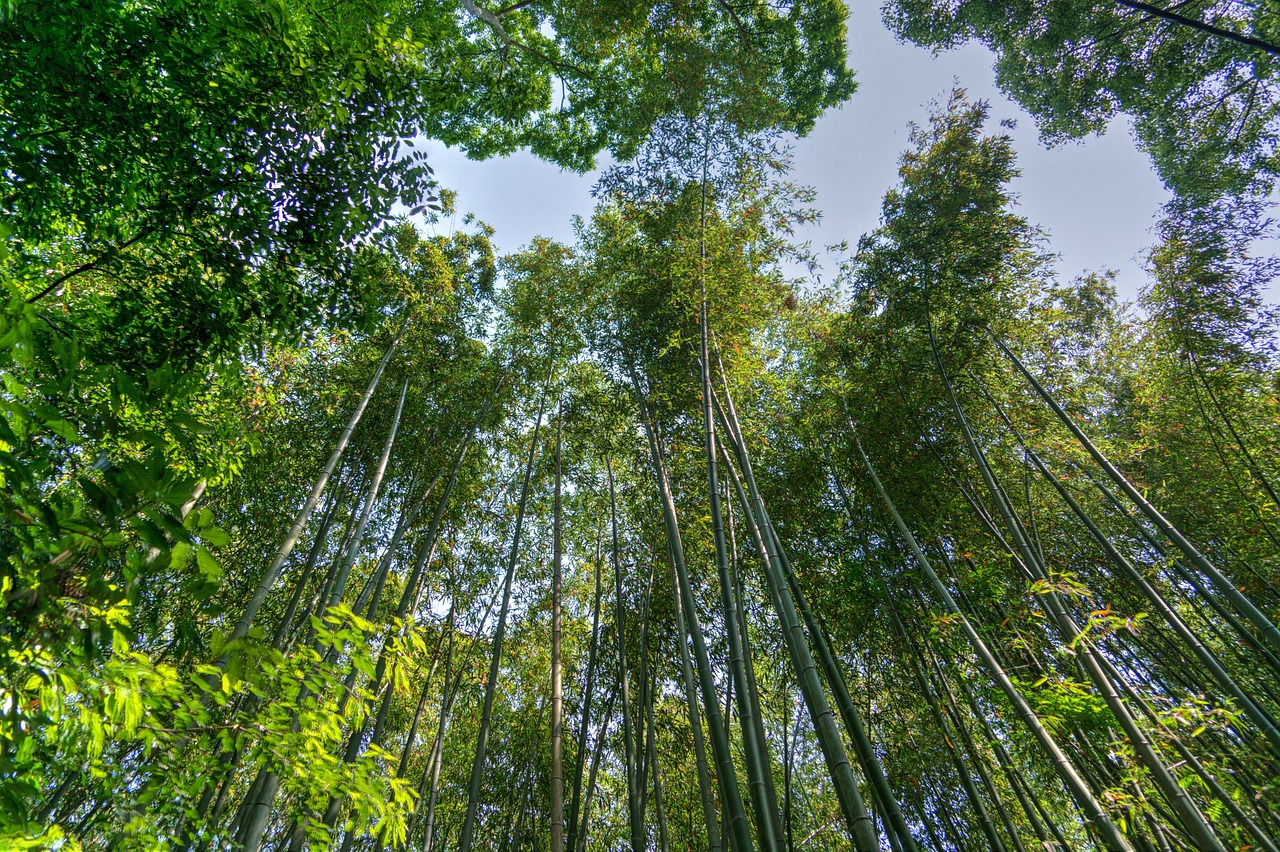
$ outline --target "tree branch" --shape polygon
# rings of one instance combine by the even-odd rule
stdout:
[[[1220,37],[1276,55],[1280,55],[1280,46],[1249,36],[1237,33],[1220,27],[1178,14],[1138,0],[1114,0],[1121,5]]]
[[[500,10],[495,14],[499,19],[511,13],[532,5],[539,0],[520,0]]]
[[[558,60],[510,36],[503,25],[499,16],[531,4],[537,0],[524,0],[496,14],[479,6],[472,0],[460,0],[463,7],[474,17],[485,22],[493,29],[506,50],[513,46],[553,67],[559,74],[569,70],[582,77],[589,79],[595,75],[589,70],[576,65]]]
[[[481,20],[490,25],[501,40],[508,47],[515,43],[506,31],[499,17],[493,13],[480,7],[472,0],[461,0],[462,5],[472,16]]]
[[[94,259],[71,270],[60,276],[38,293],[28,298],[27,303],[32,304],[44,298],[57,290],[69,279],[84,272],[94,269],[106,260],[152,233],[156,228],[148,227],[143,229],[133,237],[118,246],[108,249]]]

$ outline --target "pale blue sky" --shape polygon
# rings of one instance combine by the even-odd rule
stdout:
[[[992,104],[992,129],[1000,119],[1016,119],[1013,137],[1023,175],[1015,183],[1022,215],[1049,231],[1051,249],[1060,254],[1059,274],[1066,279],[1091,270],[1117,269],[1120,296],[1132,299],[1143,282],[1142,257],[1155,238],[1152,232],[1160,206],[1170,196],[1152,170],[1146,155],[1136,149],[1125,122],[1116,122],[1106,135],[1048,150],[1039,142],[1032,118],[995,90],[991,53],[975,43],[933,58],[928,51],[896,42],[880,21],[879,0],[849,0],[849,55],[860,87],[843,109],[822,116],[812,134],[796,142],[794,180],[816,188],[823,221],[800,235],[817,249],[846,240],[854,246],[859,236],[877,226],[883,193],[896,183],[897,159],[907,143],[908,122],[926,120],[928,102],[946,95],[955,82]],[[572,240],[571,216],[591,214],[593,175],[573,175],[526,154],[476,163],[433,142],[428,151],[440,182],[459,191],[459,206],[495,226],[498,247],[511,252],[538,234],[567,242]]]

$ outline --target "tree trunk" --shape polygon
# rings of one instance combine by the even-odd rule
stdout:
[[[545,406],[546,389],[544,389],[534,428],[519,501],[508,562],[503,583],[503,597],[493,643],[488,679],[485,689],[483,709],[469,783],[466,813],[458,844],[458,852],[470,852],[475,832],[488,737],[497,685],[503,643],[514,575],[519,555],[519,545],[531,479],[538,448],[538,439]],[[547,382],[549,386],[551,374],[549,370]]]
[[[1198,356],[1188,350],[1187,355],[1194,372],[1205,388],[1216,412],[1221,417],[1237,446],[1246,460],[1247,466],[1251,473],[1276,507],[1280,509],[1280,498],[1273,483],[1267,477],[1242,438],[1211,385]]]
[[[341,601],[349,573],[360,547],[361,541],[380,487],[395,440],[407,391],[408,379],[407,375],[404,380],[390,428],[371,481],[356,525],[328,597],[328,606],[332,607]],[[274,771],[268,769],[259,788],[259,794],[254,800],[248,800],[237,841],[237,849],[246,852],[256,852],[261,843],[261,833],[265,826],[279,786],[279,779]],[[331,817],[326,813],[325,825],[332,826],[336,813]],[[349,686],[343,697],[344,702],[350,690]]]
[[[409,324],[410,318],[406,317],[392,342],[380,361],[371,380],[328,459],[322,472],[271,563],[259,582],[251,599],[232,632],[231,638],[242,638],[247,635],[254,618],[269,594],[281,569],[301,534],[309,517],[319,500],[370,400],[379,383],[389,359],[402,338]]]
[[[648,765],[652,775],[655,813],[658,830],[660,852],[669,852],[670,848],[668,824],[666,815],[660,769],[657,758],[656,745],[656,732],[652,700],[655,689],[651,687],[648,691],[649,700],[646,705],[646,711],[648,732],[647,743]]]
[[[798,682],[839,800],[848,832],[858,852],[876,852],[880,844],[862,798],[801,625],[791,592],[786,582],[781,545],[766,514],[741,437],[731,399],[725,398],[726,429],[747,486],[746,493],[731,465],[726,469],[743,510],[743,517],[757,550]]]
[[[425,569],[434,555],[443,518],[453,494],[462,465],[479,425],[488,411],[505,378],[505,373],[481,408],[455,454],[446,486],[440,497],[395,611],[395,619],[404,619],[416,602]],[[392,541],[353,609],[359,612],[361,600],[368,600],[367,617],[372,618],[377,608],[391,559],[400,538],[408,527],[408,523],[400,523]],[[390,644],[385,637],[371,681],[371,690],[383,692],[371,742],[380,746],[383,726],[390,707],[393,691],[385,686],[388,665],[387,650]],[[345,764],[353,763],[360,754],[365,733],[368,728],[368,714],[351,732],[342,759]],[[339,814],[342,800],[333,796],[325,812],[324,824],[332,828]],[[349,676],[343,703],[350,693],[357,672],[354,666]],[[406,507],[401,516],[415,516],[421,501],[416,501],[413,508]],[[423,501],[444,474],[443,469],[423,495]],[[350,839],[344,839],[343,852],[349,849]]]
[[[631,701],[630,696],[625,634],[626,612],[624,603],[614,477],[610,458],[606,457],[606,469],[609,489],[613,568],[616,604],[615,615],[615,636],[617,647],[619,674],[619,686],[623,724],[624,767],[627,785],[628,822],[630,834],[631,852],[644,852],[645,842],[640,790],[645,785],[637,774],[637,764]]]
[[[848,423],[857,449],[877,490],[894,524],[947,611],[958,619],[961,629],[973,650],[1011,704],[1016,714],[1050,759],[1052,764],[1088,822],[1098,833],[1106,847],[1114,852],[1134,852],[1133,848],[1102,807],[1075,768],[1010,679],[938,577],[910,530],[902,519],[861,444],[851,419]]]
[[[773,773],[773,762],[764,723],[746,608],[746,591],[739,568],[740,563],[737,549],[732,500],[727,500],[724,504],[729,545],[731,582],[736,596],[741,647],[746,677],[746,688],[752,714],[752,723],[762,756],[764,790],[768,806],[766,812],[773,816],[775,844],[781,849],[784,842],[784,828]],[[721,443],[718,447],[723,454],[726,448]],[[731,463],[725,454],[726,463]]]
[[[557,418],[553,522],[551,646],[551,680],[550,833],[550,852],[564,852],[565,845],[563,755],[563,693],[561,664],[562,642],[561,605],[562,567],[561,455],[563,403]]]
[[[1232,603],[1254,626],[1275,651],[1280,652],[1280,630],[1227,578],[1164,517],[1123,475],[1097,448],[1073,420],[996,334],[988,328],[990,335],[1000,349],[1024,377],[1086,451],[1145,516],[1182,551],[1185,556],[1206,576],[1214,587]]]

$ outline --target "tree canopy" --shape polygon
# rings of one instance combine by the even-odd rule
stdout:
[[[1086,130],[1113,108],[1154,116],[1140,131],[1173,188],[1136,301],[1122,301],[1105,270],[1062,281],[1052,267],[1052,237],[1017,212],[1017,152],[980,103],[957,87],[913,127],[876,227],[828,276],[803,238],[816,195],[788,181],[788,141],[852,93],[840,3],[460,4],[11,0],[0,7],[0,274],[0,846],[18,849],[665,850],[1277,850],[1280,846],[1280,364],[1269,292],[1277,262],[1254,251],[1268,233],[1269,137],[1249,105],[1237,127],[1187,99],[1238,85],[1213,75],[1247,46],[1193,27],[1154,35],[1120,6],[887,6],[905,36],[937,46],[998,33],[1008,85],[1090,33],[1111,75],[1043,86],[1049,135]],[[605,150],[615,157],[570,245],[542,238],[508,251],[409,144],[425,135],[484,157],[523,148],[577,170]],[[1216,13],[1215,26],[1269,36],[1266,11]],[[1169,32],[1201,49],[1170,77],[1160,64]],[[1154,140],[1173,125],[1199,148],[1170,158]],[[1263,99],[1270,59],[1248,54]],[[1007,65],[1034,29],[1025,65]]]

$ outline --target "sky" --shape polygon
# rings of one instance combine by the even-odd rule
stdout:
[[[915,46],[898,43],[881,23],[878,0],[849,0],[849,61],[858,81],[858,90],[842,108],[825,114],[808,136],[795,142],[792,180],[815,187],[822,221],[797,235],[818,250],[845,240],[853,247],[860,236],[878,226],[882,195],[897,183],[897,162],[907,143],[909,122],[924,123],[930,102],[944,98],[955,84],[991,104],[991,130],[1011,134],[1022,174],[1011,186],[1019,201],[1018,213],[1048,231],[1050,250],[1058,254],[1058,274],[1064,281],[1088,271],[1115,270],[1120,297],[1132,300],[1143,283],[1142,258],[1156,240],[1153,231],[1161,205],[1171,197],[1151,168],[1149,158],[1136,148],[1125,120],[1116,120],[1105,135],[1045,150],[1030,116],[999,93],[994,82],[992,53],[976,43],[936,56]],[[427,153],[440,183],[459,192],[458,205],[496,228],[495,243],[504,251],[514,251],[539,235],[566,242],[573,241],[572,216],[590,216],[595,173],[578,176],[524,153],[478,163],[433,142]],[[1014,130],[1002,130],[997,122],[1014,119]]]

